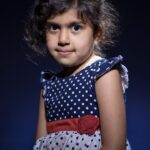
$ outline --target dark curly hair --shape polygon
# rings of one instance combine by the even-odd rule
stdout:
[[[95,45],[94,50],[96,53],[101,54],[103,48],[107,45],[112,45],[114,42],[114,38],[117,34],[119,32],[116,32],[118,28],[118,14],[114,8],[111,3],[107,2],[107,0],[36,0],[28,21],[26,24],[25,31],[25,39],[30,47],[36,52],[41,55],[45,55],[47,51],[46,43],[45,28],[46,22],[48,18],[65,12],[71,8],[76,8],[79,16],[83,21],[90,21],[92,24],[94,28],[94,33],[100,33],[100,35]]]

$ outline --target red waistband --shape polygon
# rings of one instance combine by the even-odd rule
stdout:
[[[83,116],[79,118],[75,118],[59,120],[50,122],[47,123],[47,129],[48,133],[52,133],[60,131],[76,131],[80,133],[81,134],[94,134],[96,130],[100,130],[100,119],[96,117],[95,117],[92,115],[86,115],[84,116]]]

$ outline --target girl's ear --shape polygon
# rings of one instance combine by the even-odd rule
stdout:
[[[101,31],[97,31],[94,36],[94,40],[95,44],[99,42],[98,41],[102,40],[101,39],[102,32]]]

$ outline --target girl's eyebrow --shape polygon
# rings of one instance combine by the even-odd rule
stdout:
[[[75,25],[79,24],[77,25],[87,24],[82,21],[75,21],[68,24],[71,26]]]
[[[69,26],[69,27],[74,25],[77,24],[87,24],[82,21],[72,21],[74,22],[70,22],[68,23],[63,25],[64,26]],[[47,21],[48,22],[45,24],[49,25],[55,25],[61,27],[59,26],[63,26],[62,25],[61,23],[58,23],[54,21]]]
[[[47,25],[49,26],[50,25],[60,26],[60,24],[53,22],[47,21],[46,24]]]

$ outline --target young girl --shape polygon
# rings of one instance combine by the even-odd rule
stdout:
[[[112,40],[116,30],[116,13],[112,6],[107,1],[103,0],[37,0],[32,13],[30,21],[27,27],[27,34],[26,39],[30,46],[38,53],[43,55],[47,52],[64,68],[59,72],[47,71],[41,72],[41,81],[42,85],[39,109],[39,114],[36,138],[37,140],[33,150],[126,150],[124,149],[130,150],[130,146],[126,140],[126,123],[124,97],[125,91],[128,85],[128,77],[126,68],[121,63],[123,59],[121,55],[107,59],[102,56],[102,50],[104,46],[113,42]]]

